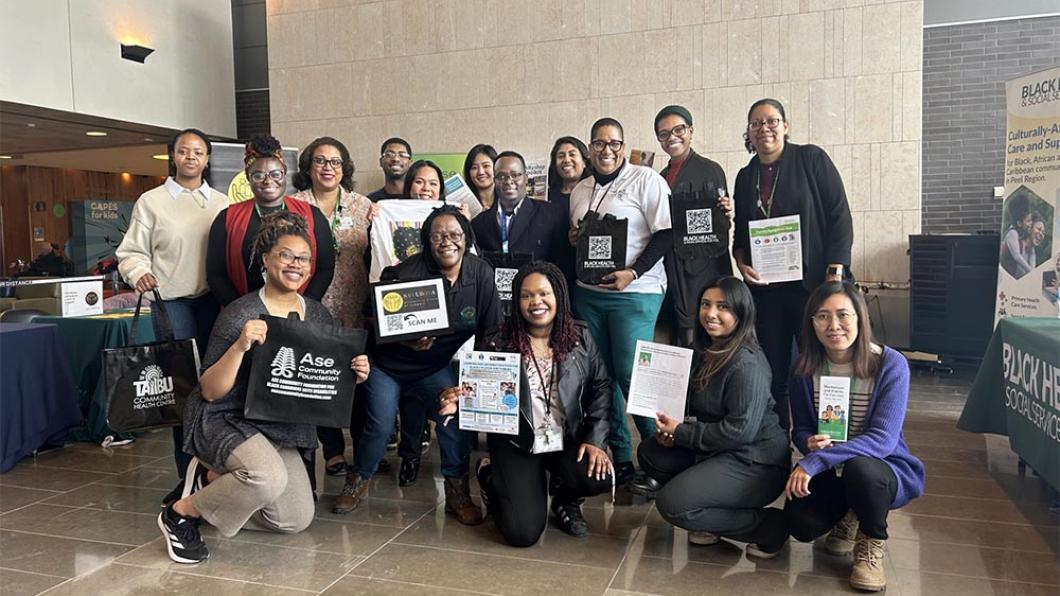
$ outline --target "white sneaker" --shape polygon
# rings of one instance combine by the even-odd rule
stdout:
[[[717,535],[703,531],[688,531],[688,539],[689,543],[697,545],[708,546],[716,544],[721,540]]]

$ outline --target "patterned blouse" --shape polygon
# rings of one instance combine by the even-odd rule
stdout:
[[[322,299],[322,303],[343,326],[360,328],[364,321],[364,306],[368,298],[368,277],[364,259],[364,255],[369,245],[368,230],[368,215],[372,202],[362,194],[341,189],[341,195],[335,211],[328,219],[336,246],[336,260],[333,281]],[[290,196],[319,207],[311,190],[307,189]]]

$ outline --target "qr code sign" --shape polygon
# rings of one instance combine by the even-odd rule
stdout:
[[[711,209],[705,209],[687,210],[687,226],[688,234],[707,234],[712,233],[712,218]]]
[[[508,292],[512,291],[512,284],[518,269],[506,268],[499,268],[495,270],[495,284],[498,291]]]
[[[386,321],[387,331],[390,333],[401,332],[404,328],[404,323],[402,319],[402,315],[390,315],[385,317]]]
[[[612,255],[612,238],[609,236],[590,236],[589,241],[588,258],[592,260],[602,260],[611,259]]]

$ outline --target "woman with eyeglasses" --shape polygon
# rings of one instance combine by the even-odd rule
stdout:
[[[631,377],[636,340],[653,341],[656,322],[666,288],[666,279],[663,258],[671,249],[672,237],[668,187],[665,180],[651,168],[628,163],[625,154],[624,132],[620,123],[612,118],[602,118],[591,127],[590,155],[594,174],[577,184],[570,196],[570,242],[576,243],[579,225],[588,217],[601,217],[608,215],[627,220],[626,254],[614,256],[619,269],[605,276],[602,284],[592,285],[578,282],[573,293],[574,308],[578,318],[586,322],[603,355],[614,382],[609,442],[615,464],[617,484],[623,485],[635,475],[630,431],[626,423],[625,404]],[[642,439],[650,438],[655,432],[654,420],[646,417],[632,416]]]
[[[850,582],[855,589],[877,591],[885,589],[884,554],[889,510],[902,507],[924,492],[924,465],[909,452],[902,431],[909,398],[909,366],[903,354],[873,342],[868,310],[859,289],[847,282],[827,282],[816,289],[808,299],[802,320],[801,353],[793,368],[791,392],[792,442],[804,456],[787,478],[785,512],[792,537],[807,543],[828,532],[823,549],[834,555],[854,554]],[[836,387],[836,380],[846,396],[846,441],[835,440],[818,426],[822,386]]]
[[[480,459],[476,471],[484,502],[505,541],[512,546],[527,547],[537,543],[545,528],[549,509],[565,532],[574,536],[586,536],[590,530],[580,508],[584,498],[606,492],[612,487],[612,464],[605,450],[611,406],[611,382],[600,354],[584,324],[574,320],[562,271],[550,262],[534,261],[520,268],[512,283],[515,311],[498,332],[476,340],[480,350],[519,353],[521,360],[521,379],[518,401],[519,425],[518,435],[488,434],[489,457]],[[441,393],[441,415],[456,416],[462,387],[452,387]],[[550,492],[553,496],[550,508],[546,500]],[[554,439],[543,440],[547,431]]]
[[[293,312],[302,320],[322,324],[333,324],[333,317],[318,301],[300,295],[301,285],[311,275],[313,241],[305,219],[293,211],[277,211],[263,217],[251,242],[254,259],[262,264],[263,287],[230,303],[219,316],[211,334],[199,387],[189,399],[184,414],[186,432],[184,449],[195,456],[189,469],[188,486],[173,503],[167,505],[156,519],[167,551],[174,563],[195,564],[206,560],[210,553],[198,530],[203,519],[228,539],[243,529],[296,534],[311,525],[315,509],[308,475],[300,451],[316,448],[315,428],[311,425],[253,420],[243,417],[255,346],[263,344],[270,329],[260,315],[288,318]],[[369,376],[369,358],[361,354],[348,363],[360,384]]]
[[[169,175],[164,184],[145,193],[135,202],[126,233],[116,251],[119,272],[128,284],[149,298],[156,288],[167,308],[176,339],[195,338],[199,354],[205,353],[210,331],[219,312],[219,304],[207,285],[206,256],[210,226],[219,213],[228,206],[228,197],[214,189],[208,183],[212,145],[206,134],[196,129],[186,129],[177,133],[168,144]],[[181,427],[177,426],[173,428],[175,462],[179,476],[182,480],[191,457],[183,454]],[[166,496],[166,501],[172,501],[178,492]],[[159,318],[153,318],[158,336]]]
[[[654,127],[659,145],[670,158],[668,165],[660,172],[673,192],[706,192],[730,218],[733,210],[724,171],[719,164],[695,152],[691,147],[694,131],[691,114],[684,106],[672,105],[663,108],[655,117]],[[723,254],[713,257],[691,254],[686,256],[676,251],[668,253],[665,260],[669,294],[673,304],[673,331],[675,344],[684,347],[692,346],[694,334],[698,326],[697,315],[700,288],[722,276],[733,274],[729,252],[725,250]]]
[[[439,393],[458,384],[449,363],[457,351],[473,335],[481,337],[499,324],[499,310],[493,270],[487,262],[469,253],[475,237],[469,222],[456,207],[449,205],[434,210],[423,223],[419,235],[425,250],[384,271],[380,281],[410,281],[443,276],[452,334],[396,343],[371,345],[373,374],[365,385],[368,415],[346,482],[333,507],[335,514],[348,513],[357,507],[368,491],[368,484],[385,452],[400,398],[418,399],[434,421],[441,454],[441,471],[444,478],[445,510],[463,524],[474,525],[482,522],[481,509],[471,501],[469,483],[469,439],[453,420],[446,424],[439,413]]]
[[[495,199],[494,194],[494,176],[493,167],[498,155],[496,150],[489,144],[477,144],[469,151],[465,159],[463,167],[463,175],[466,183],[476,196],[483,210],[491,207]],[[481,210],[471,213],[470,217],[474,218]]]
[[[736,205],[733,254],[741,275],[750,288],[758,310],[758,337],[772,370],[772,392],[783,428],[790,427],[787,381],[793,345],[799,331],[799,321],[810,292],[824,281],[853,280],[850,268],[853,231],[851,215],[842,179],[828,155],[818,146],[791,143],[788,136],[790,128],[783,106],[778,100],[766,98],[753,103],[748,113],[748,122],[744,137],[747,150],[755,156],[737,175],[734,196]],[[802,251],[801,281],[769,283],[761,278],[751,257],[750,222],[775,219],[784,216],[798,216]]]
[[[222,304],[226,305],[264,285],[264,275],[259,254],[255,256],[252,250],[253,240],[259,230],[263,216],[278,212],[289,211],[299,214],[307,221],[313,258],[309,276],[304,278],[299,292],[315,300],[321,300],[331,284],[335,265],[335,248],[329,222],[318,208],[300,200],[285,196],[287,171],[279,141],[270,136],[257,136],[246,144],[244,158],[245,172],[254,199],[229,206],[216,217],[210,231],[207,259],[207,276],[210,289]]]
[[[328,221],[336,260],[335,276],[321,301],[343,326],[361,328],[364,322],[364,309],[368,296],[368,273],[364,256],[369,244],[367,230],[376,206],[366,197],[354,191],[354,165],[344,144],[332,137],[320,137],[311,142],[301,153],[298,162],[298,172],[294,175],[293,184],[298,191],[292,197],[306,202],[318,208]],[[317,432],[322,445],[326,472],[330,475],[343,475],[347,466],[344,458],[345,444],[341,429],[320,427]],[[351,420],[351,430],[358,425]]]
[[[558,205],[564,213],[569,213],[570,195],[576,185],[582,180],[592,175],[592,169],[588,149],[584,143],[576,137],[566,136],[556,140],[550,153],[549,167],[547,176],[548,196],[548,201]]]

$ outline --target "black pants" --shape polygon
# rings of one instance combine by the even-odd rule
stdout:
[[[403,395],[399,401],[399,435],[398,454],[403,459],[413,459],[421,457],[423,436],[429,413],[426,404],[420,399],[414,396]]]
[[[790,535],[800,541],[810,542],[832,529],[848,510],[853,510],[858,520],[861,532],[870,538],[887,540],[887,517],[897,491],[897,479],[892,469],[881,459],[860,455],[845,462],[841,478],[832,469],[818,474],[812,478],[809,485],[810,495],[804,498],[786,501],[785,510]]]
[[[341,428],[317,427],[317,435],[322,447],[323,455],[325,462],[333,457],[343,455],[345,451],[345,441]],[[365,424],[366,414],[366,408],[365,403],[366,397],[362,384],[358,384],[355,390],[355,396],[349,426],[352,445],[357,445]]]
[[[564,437],[564,451],[545,454],[533,454],[523,451],[511,443],[511,436],[490,433],[487,438],[491,464],[490,469],[492,478],[483,489],[489,491],[494,504],[493,511],[498,529],[508,544],[518,547],[529,547],[536,543],[546,527],[548,486],[546,471],[559,481],[554,499],[564,503],[610,491],[612,487],[612,478],[608,476],[601,480],[588,476],[588,455],[578,462],[577,455],[581,444],[569,437]]]
[[[808,294],[801,282],[788,282],[766,286],[750,286],[756,309],[756,331],[759,342],[770,365],[772,375],[771,392],[775,402],[775,410],[779,417],[781,426],[786,430],[790,428],[788,379],[792,363],[793,343],[797,341],[802,325]]]
[[[668,294],[672,308],[672,344],[687,348],[692,346],[695,332],[699,325],[699,305],[703,289],[723,274],[718,264],[720,259],[702,256],[692,257],[683,257],[672,251],[666,254],[664,265],[667,276]]]
[[[788,538],[783,511],[765,507],[775,500],[783,490],[789,473],[786,466],[749,463],[725,452],[701,460],[694,451],[681,447],[664,447],[652,438],[641,442],[637,453],[642,470],[665,486],[656,493],[656,507],[664,519],[676,526],[692,531],[702,531],[744,542],[751,542],[768,547],[780,546]]]

